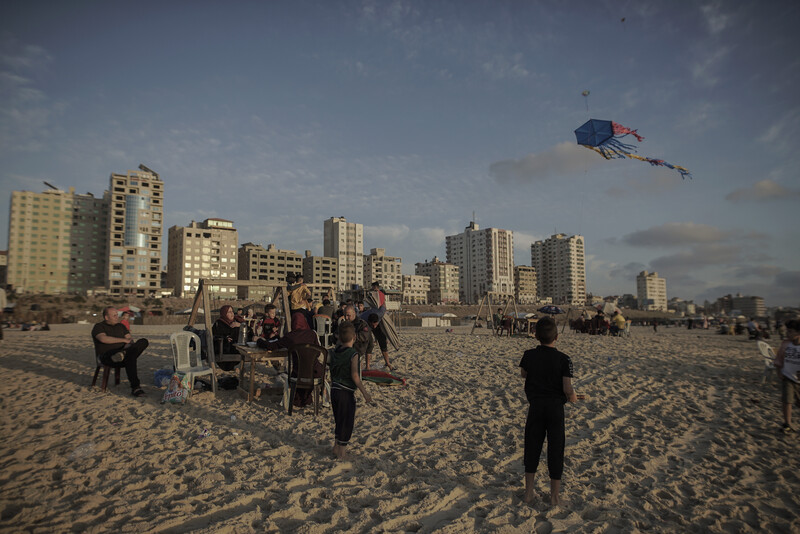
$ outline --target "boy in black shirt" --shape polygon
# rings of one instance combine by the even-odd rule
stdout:
[[[551,490],[550,501],[552,505],[559,505],[560,482],[563,470],[565,438],[564,402],[577,402],[577,397],[571,384],[572,372],[572,363],[570,357],[554,348],[558,335],[556,324],[552,318],[543,318],[536,323],[536,338],[542,343],[534,349],[525,352],[520,363],[521,375],[525,380],[525,392],[530,405],[525,427],[524,456],[526,490],[524,499],[527,504],[534,500],[534,480],[545,438],[548,440],[547,459]]]

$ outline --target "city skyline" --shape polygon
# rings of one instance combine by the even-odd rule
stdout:
[[[792,206],[800,195],[794,139],[799,128],[800,107],[791,93],[800,73],[792,24],[800,9],[795,2],[750,3],[580,2],[564,6],[546,3],[502,5],[485,2],[280,2],[224,6],[209,2],[176,2],[163,5],[33,2],[0,5],[0,182],[5,190],[43,191],[42,182],[98,195],[109,176],[144,164],[161,174],[166,189],[163,228],[216,217],[234,221],[242,241],[322,254],[323,219],[342,216],[364,226],[364,249],[381,248],[403,260],[403,274],[413,274],[414,263],[445,256],[445,236],[459,234],[474,217],[481,227],[513,230],[515,264],[530,265],[530,245],[556,233],[585,237],[587,291],[599,295],[636,293],[635,274],[648,269],[667,279],[668,296],[701,302],[737,292],[763,296],[770,306],[800,304],[800,264]],[[640,131],[639,153],[688,167],[694,180],[636,161],[609,161],[575,144],[574,130],[589,118],[613,120]],[[7,249],[9,202],[0,205],[0,248]]]

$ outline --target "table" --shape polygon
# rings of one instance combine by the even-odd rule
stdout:
[[[236,344],[234,346],[238,352],[242,355],[242,362],[240,371],[239,392],[247,398],[247,402],[251,402],[254,398],[255,369],[256,363],[263,362],[272,362],[287,363],[288,354],[288,350],[283,348],[270,351],[262,348]],[[250,363],[249,384],[249,388],[244,387],[245,364]]]

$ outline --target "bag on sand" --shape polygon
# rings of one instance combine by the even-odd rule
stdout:
[[[176,372],[172,376],[169,385],[166,390],[162,399],[162,403],[170,403],[183,404],[188,400],[191,395],[190,385],[188,375]]]

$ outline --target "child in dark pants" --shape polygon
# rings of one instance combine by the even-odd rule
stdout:
[[[359,370],[360,363],[357,351],[353,347],[356,336],[353,324],[349,322],[343,322],[339,327],[338,332],[339,346],[332,352],[330,365],[331,375],[331,390],[330,394],[335,423],[335,443],[332,451],[336,457],[341,460],[346,458],[346,451],[353,429],[356,404],[354,394],[356,389],[360,390],[367,403],[372,403],[372,398],[365,389],[360,379]]]
[[[534,349],[525,352],[520,363],[521,375],[525,380],[525,392],[530,405],[525,428],[524,454],[525,476],[525,503],[531,503],[534,498],[534,480],[545,438],[548,442],[547,451],[547,462],[550,479],[551,492],[550,499],[551,505],[559,505],[560,485],[564,462],[565,428],[564,403],[578,401],[571,383],[573,372],[570,357],[554,348],[558,335],[556,324],[552,318],[543,318],[536,324],[536,338],[542,343]]]

